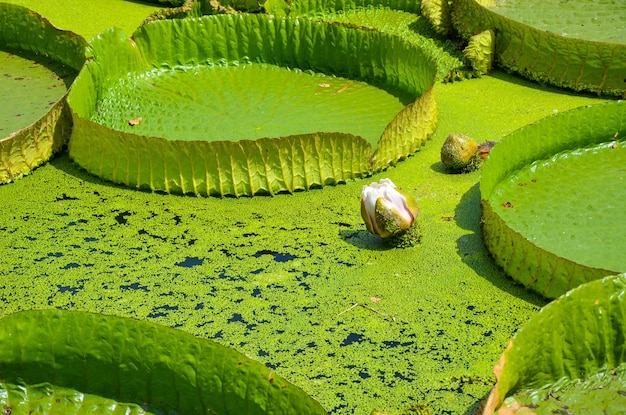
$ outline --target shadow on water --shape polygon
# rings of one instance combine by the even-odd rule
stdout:
[[[384,251],[392,248],[392,246],[385,244],[383,240],[365,230],[341,230],[339,233],[340,238],[345,242],[350,244],[358,248],[372,250]]]
[[[112,189],[129,190],[147,193],[166,195],[171,198],[176,197],[196,197],[196,195],[192,193],[184,194],[174,193],[170,193],[160,190],[152,190],[146,187],[137,188],[116,183],[93,175],[73,161],[70,157],[68,151],[67,146],[66,146],[50,160],[49,164],[55,168],[79,180],[96,185],[108,187]],[[223,196],[229,198],[230,196]]]
[[[480,224],[481,219],[480,194],[478,182],[463,195],[455,210],[455,219],[458,226],[473,232],[457,239],[457,251],[463,262],[469,266],[479,275],[498,288],[516,297],[521,298],[540,308],[548,302],[540,296],[530,291],[507,276],[501,268],[497,265],[484,244]]]
[[[64,146],[62,150],[53,157],[49,162],[50,165],[59,170],[82,181],[98,185],[101,185],[119,189],[127,189],[127,187],[99,178],[91,174],[85,169],[73,162],[69,155],[67,146]]]

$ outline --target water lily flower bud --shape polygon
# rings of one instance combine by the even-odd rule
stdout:
[[[401,233],[408,230],[415,220],[419,213],[419,209],[417,203],[413,197],[397,188],[395,184],[389,179],[382,179],[377,183],[372,183],[368,186],[363,186],[361,202],[361,214],[367,228],[370,232],[383,238],[387,238]]]

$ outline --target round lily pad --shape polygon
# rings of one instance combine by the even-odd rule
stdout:
[[[549,298],[554,298],[583,283],[608,275],[626,272],[626,255],[622,249],[616,248],[626,243],[626,213],[622,207],[626,196],[626,147],[620,136],[625,127],[626,105],[620,101],[613,103],[576,109],[549,117],[516,131],[503,139],[492,151],[484,166],[481,187],[485,243],[498,263],[516,280]]]
[[[524,325],[511,341],[494,369],[497,381],[484,408],[483,415],[504,414],[614,414],[623,413],[626,403],[626,366],[623,340],[626,333],[625,316],[626,273],[587,283],[565,294],[543,308]]]
[[[605,0],[599,1],[577,0],[562,1],[556,0],[454,0],[452,14],[455,28],[467,39],[486,30],[493,30],[495,34],[495,53],[499,64],[531,79],[579,91],[588,91],[620,97],[626,93],[624,74],[626,70],[626,4],[621,0]]]
[[[272,370],[234,350],[210,341],[197,338],[187,333],[152,323],[113,316],[72,311],[49,310],[19,312],[0,319],[0,346],[3,352],[0,358],[0,405],[5,413],[22,414],[38,413],[159,414],[167,413],[228,415],[233,414],[263,415],[296,413],[306,415],[322,415],[326,413],[318,403]]]
[[[86,41],[74,33],[57,29],[41,16],[27,8],[6,3],[0,3],[0,88],[0,97],[3,103],[0,113],[0,184],[10,182],[30,172],[36,167],[45,162],[64,144],[69,136],[71,120],[65,108],[65,101],[68,89],[85,60]]]
[[[120,30],[111,29],[92,39],[93,58],[78,77],[69,98],[75,124],[69,146],[71,158],[95,175],[133,187],[176,193],[204,195],[235,195],[273,194],[313,188],[360,178],[392,165],[418,150],[436,127],[437,113],[432,89],[437,71],[434,61],[419,48],[393,36],[374,31],[365,31],[303,19],[244,14],[155,21],[143,26],[128,40]]]

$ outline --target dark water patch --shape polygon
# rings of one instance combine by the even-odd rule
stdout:
[[[205,307],[204,303],[200,302],[202,303],[198,303],[195,307],[194,310],[203,310]]]
[[[345,227],[350,228],[352,225],[348,223],[342,222],[332,222],[332,224],[335,224],[341,227]]]
[[[261,357],[265,357],[270,355],[270,353],[262,349],[259,349],[257,353],[258,356]]]
[[[246,237],[251,237],[258,236],[260,235],[254,232],[249,232],[251,233],[245,233],[241,236],[248,238]]]
[[[36,237],[26,236],[26,239],[30,241],[34,241],[38,239]]]
[[[123,225],[127,224],[128,221],[127,218],[128,217],[132,215],[132,213],[128,211],[124,211],[116,215],[114,218],[117,223]],[[118,212],[117,210],[114,210],[113,213]]]
[[[397,372],[394,372],[394,377],[403,381],[409,382],[410,383],[414,381],[416,379],[404,375],[399,372],[395,371]]]
[[[259,258],[264,255],[269,255],[273,256],[275,261],[278,262],[283,263],[298,258],[297,256],[289,254],[284,253],[280,253],[276,251],[268,250],[260,250],[253,254],[254,257]]]
[[[77,293],[81,288],[74,287],[70,286],[66,286],[60,285],[57,284],[57,287],[60,293],[63,293],[68,292],[73,295]]]
[[[350,268],[351,267],[355,266],[356,264],[340,260],[338,260],[337,263],[341,265],[343,265]]]
[[[147,317],[150,318],[167,317],[168,315],[168,311],[176,311],[179,309],[178,306],[163,305],[163,306],[154,307],[152,311]]]
[[[311,289],[310,285],[305,282],[301,282],[299,285],[299,286],[304,288],[305,292],[306,291],[312,290]]]
[[[280,365],[276,363],[267,362],[266,364],[265,362],[265,366],[272,370],[277,370]]]
[[[95,242],[99,240],[99,238],[93,237],[87,237],[82,239],[86,242]]]
[[[197,257],[186,257],[186,259],[180,262],[174,264],[177,266],[189,268],[196,266],[202,265],[205,259],[201,259]]]
[[[61,197],[57,197],[55,198],[55,202],[65,201],[72,200],[79,200],[79,198],[75,197],[69,196],[65,193],[63,193]]]
[[[80,267],[80,264],[73,262],[67,264],[64,266],[60,268],[66,270],[68,269],[71,269]]]
[[[488,331],[483,333],[483,336],[487,337],[491,337],[493,334],[494,333],[490,330]]]
[[[360,372],[359,370],[358,376],[362,379],[367,379],[371,377],[372,377],[367,371],[361,370]]]
[[[363,342],[365,338],[364,335],[355,333],[350,333],[343,341],[341,345],[343,347],[351,345],[355,343],[359,343]]]
[[[66,227],[77,226],[79,224],[83,224],[88,223],[88,221],[84,219],[80,219],[77,221],[72,221],[67,224]]]
[[[254,297],[259,297],[261,294],[261,289],[259,288],[254,288],[251,294]]]
[[[182,223],[182,221],[181,217],[177,215],[176,214],[173,218],[175,226],[176,225],[180,225],[178,224]]]
[[[222,330],[221,330],[217,332],[212,336],[209,338],[216,339],[222,339],[224,338],[224,334]]]
[[[310,377],[308,378],[316,380],[325,379],[331,379],[331,376],[324,374],[318,374],[318,375]]]
[[[248,323],[245,321],[240,313],[234,313],[231,318],[230,318],[226,321],[229,323],[233,323],[240,322],[246,324]]]
[[[166,241],[167,239],[167,238],[157,235],[150,233],[144,229],[140,229],[138,232],[139,235],[146,235],[155,239],[158,239],[162,241]]]
[[[64,256],[65,255],[61,252],[49,252],[47,255],[47,257],[59,258]],[[47,258],[45,257],[42,258],[33,260],[36,262],[40,262]]]
[[[346,404],[339,404],[332,408],[329,412],[329,414],[341,414],[345,413],[344,410],[344,409],[348,408],[348,405]]]
[[[63,212],[61,213],[56,214],[56,215],[62,217],[66,217],[70,215],[66,212]]]
[[[136,290],[134,291],[140,290],[145,292],[149,292],[150,291],[147,286],[141,285],[137,282],[127,285],[120,285],[120,288],[125,291],[130,290]]]

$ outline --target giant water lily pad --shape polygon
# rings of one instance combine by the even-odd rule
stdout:
[[[484,221],[483,230],[486,244],[499,264],[516,280],[550,298],[554,298],[582,283],[604,276],[626,271],[626,256],[623,251],[614,247],[624,244],[626,216],[623,207],[626,185],[626,149],[619,137],[625,126],[626,104],[619,102],[577,109],[550,117],[512,133],[495,147],[484,166],[481,188]]]
[[[419,149],[435,128],[437,115],[432,89],[437,67],[419,48],[390,35],[313,22],[306,19],[287,19],[256,15],[220,15],[190,19],[158,21],[142,26],[129,41],[122,32],[112,29],[93,39],[93,59],[79,75],[70,97],[75,125],[69,147],[71,157],[90,172],[107,179],[133,187],[170,192],[209,195],[248,195],[308,189],[362,177],[396,163]],[[269,70],[268,66],[298,68],[298,72]],[[365,130],[376,133],[367,142]],[[341,78],[319,77],[320,73]]]
[[[495,51],[499,64],[532,79],[580,91],[590,91],[619,97],[624,95],[626,91],[624,76],[626,69],[626,4],[620,0],[599,1],[573,0],[565,2],[557,0],[544,1],[492,0],[454,0],[452,13],[455,26],[462,35],[467,38],[489,29],[495,31]]]
[[[0,71],[2,75],[0,82],[0,97],[3,103],[0,113],[0,184],[10,182],[28,173],[51,157],[53,153],[60,149],[68,138],[71,121],[65,108],[65,100],[68,87],[84,62],[86,43],[83,38],[73,33],[55,28],[46,19],[24,7],[0,2]]]
[[[502,355],[495,371],[497,382],[484,409],[483,415],[492,415],[497,408],[500,415],[527,414],[614,414],[623,413],[626,403],[626,366],[624,348],[626,302],[622,300],[626,292],[626,273],[587,283],[569,292],[546,306],[518,332]]]
[[[0,360],[0,401],[5,413],[28,414],[35,410],[40,414],[67,413],[80,409],[82,413],[119,413],[250,414],[326,414],[320,405],[302,391],[260,363],[251,360],[236,351],[207,340],[202,340],[183,332],[154,324],[125,318],[80,312],[54,310],[18,312],[0,320],[0,347],[3,351]]]

